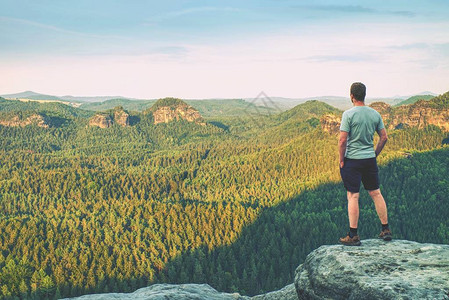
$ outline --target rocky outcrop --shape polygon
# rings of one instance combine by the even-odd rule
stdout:
[[[421,128],[425,127],[428,125],[434,125],[440,127],[442,130],[449,131],[449,109],[438,109],[434,107],[432,102],[422,100],[410,105],[405,105],[395,108],[393,113],[386,117],[388,128],[414,127]]]
[[[96,126],[102,128],[108,128],[112,126],[113,125],[113,121],[112,117],[108,114],[99,113],[95,115],[89,120],[89,126]]]
[[[435,299],[449,299],[449,245],[426,244],[402,240],[394,240],[390,242],[372,240],[362,240],[361,247],[354,247],[339,245],[332,245],[322,246],[310,253],[303,264],[296,269],[295,282],[277,291],[251,297],[241,295],[237,293],[225,293],[219,292],[206,284],[157,284],[140,289],[132,293],[95,294],[72,298],[81,300],[130,299],[199,299],[210,300],[221,299],[272,300],[319,299]]]
[[[174,284],[156,284],[151,286],[139,289],[132,293],[120,293],[98,294],[89,295],[73,298],[67,298],[67,299],[90,300],[107,300],[111,299],[128,300],[134,299],[149,300],[163,300],[161,299],[182,300],[188,299],[195,300],[243,300],[250,299],[249,297],[243,296],[237,293],[222,293],[217,291],[207,284],[182,284],[178,285]]]
[[[255,296],[250,298],[252,300],[297,300],[298,298],[296,290],[294,285],[293,283],[289,285],[288,285],[283,288],[279,290],[260,295]]]
[[[92,117],[89,121],[89,126],[96,126],[102,128],[107,128],[111,127],[115,123],[119,125],[124,127],[129,126],[129,114],[124,109],[120,106],[115,108],[111,111],[98,113]]]
[[[254,297],[243,296],[238,293],[227,293],[219,292],[207,284],[155,284],[147,287],[139,289],[132,293],[119,293],[97,294],[86,295],[79,297],[65,299],[90,300],[107,300],[111,299],[128,300],[135,299],[148,300],[171,299],[175,300],[179,299],[206,300],[297,300],[298,298],[294,284],[291,284],[278,291],[271,292],[266,294],[254,296]]]
[[[26,118],[21,118],[18,116],[14,116],[11,118],[3,120],[0,120],[0,125],[11,127],[24,127],[29,125],[34,124],[40,127],[47,128],[49,127],[49,123],[47,119],[47,118],[42,115],[38,114],[33,114]]]
[[[341,117],[331,114],[324,114],[320,119],[321,126],[322,130],[327,132],[331,134],[335,134],[339,133],[340,130],[339,130],[341,122]]]
[[[423,128],[429,125],[433,125],[438,127],[445,131],[449,131],[449,108],[435,108],[434,102],[421,100],[413,104],[394,107],[382,102],[375,102],[369,105],[374,109],[377,110],[381,115],[387,129],[402,129],[412,127]],[[338,133],[341,120],[341,115],[324,115],[321,119],[321,125],[323,130],[332,134]]]
[[[186,120],[190,122],[194,122],[201,125],[205,125],[203,118],[197,110],[183,101],[179,99],[173,98],[165,98],[157,101],[150,109],[154,120],[154,124],[165,123],[170,122],[174,120]]]
[[[299,299],[449,299],[449,245],[423,244],[415,242],[399,240],[388,242],[380,240],[362,240],[362,247],[350,247],[341,245],[323,246],[315,250],[308,255],[304,263],[296,269],[295,286]]]
[[[121,107],[119,107],[114,109],[114,122],[121,126],[125,127],[129,126],[129,114]]]

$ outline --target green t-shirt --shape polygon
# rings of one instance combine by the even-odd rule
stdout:
[[[340,130],[348,132],[347,148],[346,149],[345,157],[352,159],[362,159],[375,157],[375,153],[373,141],[374,132],[380,133],[380,130],[384,128],[384,124],[381,116],[377,111],[370,107],[366,106],[354,106],[354,107],[343,112]]]

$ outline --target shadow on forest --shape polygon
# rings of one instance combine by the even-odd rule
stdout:
[[[139,123],[141,119],[140,116],[134,115],[130,115],[129,118],[129,124],[130,126],[134,126]]]
[[[228,132],[229,132],[229,126],[228,126],[221,122],[217,121],[207,121],[207,122],[224,130]]]
[[[220,246],[210,250],[204,246],[178,256],[167,262],[162,270],[156,274],[154,280],[148,283],[144,278],[118,288],[122,291],[133,291],[137,288],[156,283],[207,283],[220,292],[238,292],[244,295],[255,295],[279,289],[293,282],[295,269],[300,265],[311,251],[322,245],[337,243],[339,237],[346,234],[347,228],[346,192],[341,182],[324,184],[314,189],[307,190],[273,207],[265,208],[254,222],[244,227],[240,234],[232,244]],[[441,223],[448,225],[448,208],[437,217],[423,208],[434,204],[421,202],[409,198],[416,193],[424,193],[426,189],[416,190],[417,181],[424,183],[425,178],[441,178],[441,171],[417,173],[430,164],[440,160],[443,165],[449,162],[449,150],[437,150],[429,152],[415,154],[411,159],[401,158],[380,167],[381,189],[387,202],[391,227],[396,239],[414,239],[420,241],[449,243],[437,235],[431,236],[427,234]],[[362,239],[375,238],[380,231],[380,224],[373,203],[362,186],[360,198],[360,210],[359,233]],[[436,193],[432,186],[426,185],[432,193]],[[435,203],[441,203],[442,199],[437,198]]]

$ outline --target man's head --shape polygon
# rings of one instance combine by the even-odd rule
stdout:
[[[359,82],[356,82],[352,84],[350,89],[350,93],[353,98],[358,101],[364,102],[366,94],[366,87],[363,83]]]

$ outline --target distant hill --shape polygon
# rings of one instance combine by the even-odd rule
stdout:
[[[280,120],[294,119],[299,120],[306,120],[313,117],[320,118],[323,114],[328,113],[337,113],[342,111],[326,103],[316,100],[311,100],[301,104],[300,104],[291,109],[281,113],[276,117]]]
[[[318,96],[316,97],[296,98],[274,97],[269,97],[269,99],[261,98],[246,98],[245,100],[249,102],[253,103],[257,105],[266,105],[264,103],[272,101],[275,105],[283,110],[287,110],[292,108],[298,105],[306,102],[312,100],[317,100],[328,104],[340,109],[347,109],[351,107],[351,103],[349,97],[331,96]]]
[[[14,94],[8,94],[2,95],[3,98],[10,99],[23,99],[42,100],[60,100],[60,101],[65,100],[59,97],[51,95],[47,95],[38,93],[31,91],[27,91],[23,92]]]
[[[321,117],[325,114],[341,114],[342,111],[326,103],[315,100],[310,100],[281,113],[268,117],[264,120],[259,120],[259,128],[264,129],[261,133],[258,134],[258,139],[267,143],[275,141],[282,143],[286,140],[297,137],[304,133],[312,131],[319,126]]]
[[[50,95],[38,93],[31,91],[25,91],[25,92],[10,94],[1,95],[1,97],[8,99],[19,99],[42,100],[56,100],[68,102],[100,102],[115,99],[139,100],[137,99],[130,98],[119,96],[90,96],[86,97],[82,96],[72,96],[68,95],[64,96],[60,96]]]
[[[242,99],[208,99],[202,100],[191,99],[189,100],[182,100],[197,109],[203,117],[234,116],[238,116],[247,114],[256,111],[261,114],[279,113],[281,111],[278,111],[273,108],[262,106],[258,106]],[[112,99],[101,102],[84,103],[79,107],[86,110],[101,111],[111,109],[117,106],[121,106],[125,109],[131,111],[143,111],[151,107],[158,100],[133,100],[120,98],[122,99]]]
[[[311,100],[316,100],[321,101],[341,110],[345,110],[352,107],[349,97],[333,96],[322,96],[298,98],[275,97],[267,96],[265,97],[235,99],[184,99],[185,102],[196,107],[201,114],[205,117],[230,116],[237,116],[247,114],[249,110],[257,110],[257,114],[270,114],[284,111]],[[49,100],[61,101],[75,103],[81,103],[80,107],[87,110],[100,111],[111,109],[117,106],[122,106],[126,109],[131,111],[144,111],[157,101],[157,99],[139,99],[121,96],[91,96],[87,97],[79,96],[58,96],[41,94],[30,91],[13,94],[0,95],[5,98],[14,99]],[[415,95],[386,97],[381,98],[377,97],[368,97],[366,100],[367,104],[380,101],[395,106],[415,96],[420,96],[422,100],[432,96],[436,96],[436,94],[427,91]]]
[[[442,109],[440,108],[449,109],[449,92],[447,92],[445,93],[435,97],[428,101],[428,102],[433,108]]]
[[[246,101],[243,99],[206,99],[202,100],[183,100],[194,107],[200,112],[203,117],[235,116],[241,116],[256,113],[261,115],[265,115],[276,114],[282,111],[272,107],[260,105]]]
[[[4,114],[17,114],[18,112],[26,114],[31,114],[35,113],[40,114],[44,114],[50,116],[65,118],[87,117],[93,114],[91,112],[80,109],[64,104],[56,102],[42,103],[31,101],[24,102],[20,101],[15,101],[0,99],[0,112]]]
[[[111,99],[100,102],[88,102],[81,104],[80,108],[87,110],[98,111],[102,111],[112,109],[117,106],[121,106],[125,109],[131,111],[143,111],[147,109],[157,101],[155,100],[132,100],[124,98],[119,98],[115,99]]]
[[[142,99],[138,99],[120,96],[75,96],[65,95],[67,96],[63,96],[59,97],[67,101],[76,102],[85,102],[87,103],[107,101],[109,100],[116,99],[136,100],[140,100]]]
[[[402,101],[395,105],[393,106],[407,105],[412,104],[420,100],[424,100],[426,101],[431,99],[435,97],[435,95],[415,95],[403,101]]]

